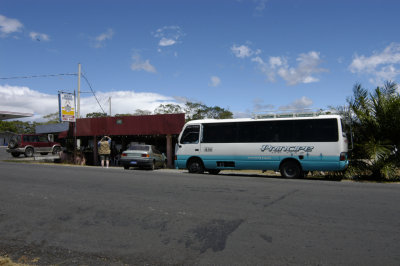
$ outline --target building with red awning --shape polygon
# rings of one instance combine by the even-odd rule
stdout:
[[[173,167],[173,143],[181,131],[185,123],[185,114],[180,114],[163,114],[139,116],[124,116],[110,117],[84,118],[76,119],[76,123],[70,122],[68,129],[60,130],[57,135],[58,139],[66,138],[71,140],[76,137],[78,145],[78,150],[84,152],[87,160],[91,164],[97,165],[98,161],[97,142],[105,135],[112,137],[112,147],[115,156],[124,150],[130,143],[134,142],[150,144],[157,146],[160,150],[165,152],[168,160],[167,167]],[[52,129],[55,125],[45,125],[40,128],[41,133],[52,133]]]

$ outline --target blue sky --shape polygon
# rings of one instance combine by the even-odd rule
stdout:
[[[82,63],[82,70],[94,90],[104,110],[108,111],[108,98],[112,97],[112,113],[133,113],[137,109],[153,111],[160,103],[182,104],[186,101],[200,102],[209,106],[218,106],[229,109],[237,117],[248,117],[254,112],[309,109],[316,110],[345,104],[347,98],[352,96],[352,86],[358,82],[370,90],[387,80],[397,81],[400,73],[399,1],[342,0],[332,1],[281,0],[157,1],[84,1],[0,0],[0,78],[0,111],[34,112],[34,119],[58,111],[57,94],[59,90],[72,92],[77,86],[77,76],[65,76],[10,79],[5,78],[78,73],[78,63]],[[91,94],[83,93],[81,103],[82,116],[90,112],[100,112],[101,108]],[[88,84],[82,79],[82,92],[90,91]]]

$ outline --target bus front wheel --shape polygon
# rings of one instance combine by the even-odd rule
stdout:
[[[200,174],[204,173],[204,168],[202,163],[200,159],[194,159],[190,160],[187,167],[188,167],[189,174],[190,173],[196,173]]]
[[[280,168],[280,172],[283,177],[286,178],[294,179],[297,178],[301,178],[303,173],[301,168],[299,164],[297,162],[293,161],[285,161]]]

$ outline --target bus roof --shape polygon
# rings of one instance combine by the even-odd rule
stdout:
[[[292,116],[288,117],[280,116],[282,117],[264,118],[248,118],[226,119],[211,119],[193,120],[186,123],[187,124],[192,124],[213,123],[219,123],[246,122],[265,121],[269,121],[290,120],[299,120],[320,119],[333,118],[337,119],[342,117],[341,116],[336,114],[329,114],[331,115],[327,115],[305,116]]]

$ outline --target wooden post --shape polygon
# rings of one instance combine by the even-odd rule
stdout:
[[[174,163],[172,151],[172,137],[169,133],[167,136],[166,134],[166,138],[167,144],[166,142],[167,158],[167,166],[168,168],[172,168],[174,167]]]
[[[98,148],[97,143],[96,139],[97,141],[97,136],[93,136],[93,141],[94,145],[93,150],[93,160],[94,166],[97,166],[98,164]]]

